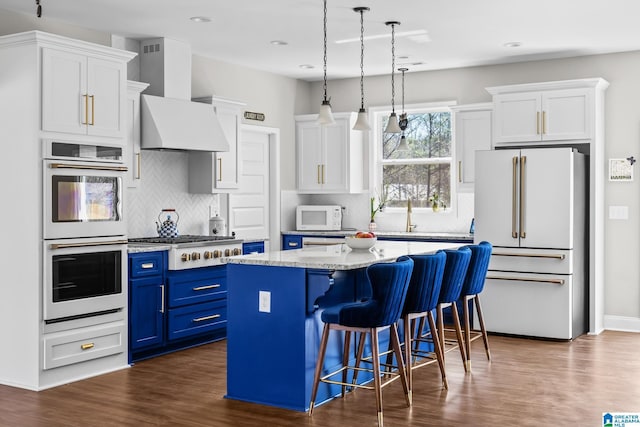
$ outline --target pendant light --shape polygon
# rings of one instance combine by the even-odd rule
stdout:
[[[391,44],[392,62],[391,85],[391,91],[392,95],[391,100],[392,111],[389,117],[386,128],[384,132],[387,133],[401,133],[401,129],[398,123],[398,119],[396,115],[394,106],[395,90],[395,78],[394,80],[395,72],[395,26],[401,24],[397,21],[389,21],[384,24],[390,26],[391,26]]]
[[[353,127],[353,130],[367,131],[371,129],[368,120],[366,111],[364,107],[364,87],[363,83],[364,79],[364,73],[363,69],[364,63],[364,23],[363,16],[364,12],[371,9],[367,7],[357,7],[352,10],[360,14],[360,22],[361,26],[360,37],[361,46],[360,65],[361,74],[360,79],[361,103],[356,122]]]
[[[397,149],[399,151],[408,151],[409,149],[406,140],[404,131],[406,130],[408,123],[407,115],[405,111],[405,102],[404,98],[405,91],[404,86],[405,88],[405,72],[408,71],[408,68],[398,68],[402,73],[402,112],[400,116],[399,125],[399,129],[400,127],[402,133],[399,145]]]
[[[318,118],[318,124],[325,125],[335,123],[331,109],[330,98],[327,98],[327,0],[324,0],[324,17],[323,22],[324,44],[323,68],[324,72],[324,78],[323,89],[324,93],[323,100],[320,107]]]

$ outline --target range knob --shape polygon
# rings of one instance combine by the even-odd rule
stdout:
[[[214,250],[213,252],[213,256],[214,258],[218,258],[221,257],[222,253],[221,250]]]
[[[241,255],[241,249],[237,248],[234,248],[233,250],[233,254],[234,256],[237,255]]]
[[[181,260],[182,262],[186,262],[190,260],[191,259],[191,255],[186,253],[182,253],[181,256]]]
[[[213,258],[213,252],[211,251],[205,251],[204,254],[204,259],[207,260]]]
[[[191,255],[191,260],[194,261],[199,260],[201,258],[201,254],[197,252],[193,252]]]
[[[224,250],[224,256],[226,257],[230,256],[231,250],[230,252],[230,248],[229,250],[228,248]]]

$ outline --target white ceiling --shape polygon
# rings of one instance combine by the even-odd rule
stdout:
[[[360,17],[351,8],[365,5],[372,10],[364,15],[365,37],[383,36],[365,41],[364,75],[387,74],[391,72],[390,28],[383,23],[393,20],[402,22],[396,29],[396,66],[406,66],[412,71],[440,69],[634,50],[640,50],[640,2],[630,0],[328,0],[328,79],[360,76]],[[253,68],[310,81],[322,79],[322,0],[244,0],[240,1],[202,0],[40,0],[43,10],[42,20],[64,21],[83,27],[137,39],[166,37],[188,42],[194,53]],[[0,0],[0,8],[36,16],[35,0]],[[404,32],[423,32],[429,41],[403,36]],[[212,18],[210,23],[193,23],[189,17],[204,16]],[[273,40],[287,41],[287,45],[278,47],[269,43]],[[521,42],[522,46],[515,48],[504,47],[507,42]],[[338,44],[334,41],[354,38],[355,42]],[[314,69],[301,69],[302,64],[314,65]]]

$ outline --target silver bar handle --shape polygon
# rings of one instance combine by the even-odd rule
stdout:
[[[517,197],[517,175],[518,157],[514,156],[512,159],[512,238],[518,238],[518,234],[516,226],[517,218],[517,205],[516,201]]]
[[[161,306],[160,313],[165,313],[165,285],[160,285],[161,291]]]
[[[564,279],[544,279],[534,278],[520,277],[498,276],[486,276],[486,279],[500,280],[515,281],[534,282],[539,283],[550,283],[555,284],[564,285],[565,281]]]
[[[539,258],[546,258],[564,260],[566,256],[563,254],[544,254],[522,253],[523,254],[516,253],[494,253],[491,255],[496,256],[516,257]]]
[[[206,316],[198,318],[193,319],[193,322],[200,322],[204,321],[211,320],[221,317],[221,315],[220,314],[216,314],[214,315]]]
[[[72,169],[91,170],[112,171],[123,172],[127,172],[128,168],[124,166],[109,166],[87,165],[81,165],[58,163],[53,163],[49,165],[51,169]]]
[[[525,176],[526,156],[521,156],[520,175],[520,213],[520,220],[519,224],[520,232],[520,236],[522,239],[526,238],[525,223],[525,196],[524,192],[525,188]]]
[[[50,244],[49,247],[51,249],[78,248],[83,247],[97,246],[101,246],[118,245],[126,244],[129,242],[126,240],[114,240],[116,241],[92,242],[74,243],[70,243]]]
[[[219,284],[212,284],[214,285],[209,285],[192,288],[193,291],[199,291],[213,289],[221,287],[221,285]]]

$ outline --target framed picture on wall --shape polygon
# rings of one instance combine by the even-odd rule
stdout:
[[[632,162],[628,159],[609,159],[609,181],[633,181],[633,167]]]

